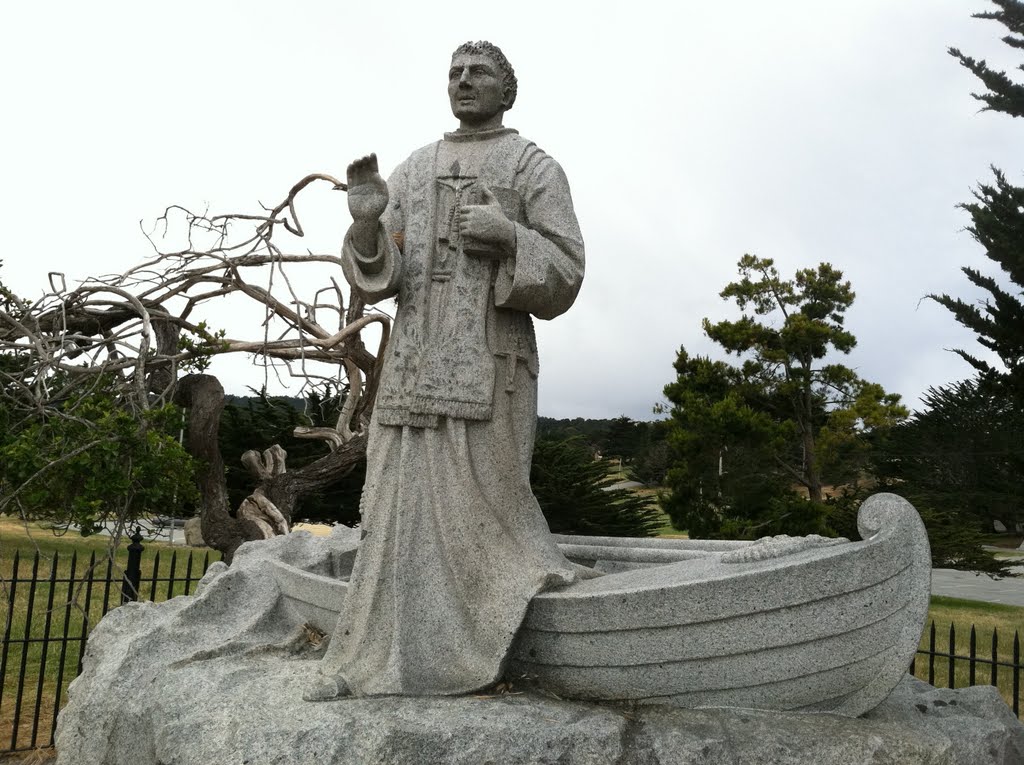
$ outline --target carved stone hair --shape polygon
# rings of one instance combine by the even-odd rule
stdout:
[[[499,47],[487,41],[479,41],[475,42],[467,42],[461,45],[453,52],[453,56],[464,53],[486,55],[498,66],[503,76],[505,87],[509,94],[509,101],[507,109],[511,109],[515,101],[517,93],[517,79],[512,66]]]

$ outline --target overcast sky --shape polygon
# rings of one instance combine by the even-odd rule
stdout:
[[[990,270],[980,248],[963,229],[968,219],[957,207],[995,163],[1020,184],[1024,126],[1003,115],[981,113],[969,94],[980,85],[945,52],[950,44],[1002,68],[1016,67],[1020,57],[999,41],[1003,26],[969,18],[990,3],[953,0],[803,0],[704,2],[554,3],[303,2],[64,2],[7,4],[0,36],[4,116],[2,199],[5,225],[0,279],[26,298],[41,295],[49,271],[64,271],[70,279],[123,270],[152,252],[139,227],[174,203],[219,212],[249,212],[281,200],[293,183],[311,171],[342,175],[349,160],[375,150],[385,174],[414,150],[454,128],[445,90],[451,50],[466,39],[489,39],[503,48],[519,75],[519,99],[504,120],[560,161],[569,178],[587,249],[587,277],[574,309],[552,322],[538,322],[542,372],[540,414],[558,417],[651,417],[680,344],[693,353],[716,353],[699,328],[702,317],[734,318],[737,310],[717,297],[745,251],[775,259],[784,276],[826,260],[845,272],[858,295],[846,322],[860,343],[845,361],[915,406],[926,387],[968,377],[971,370],[948,348],[978,346],[944,309],[921,298],[936,291],[976,298],[958,268],[966,264]],[[335,253],[349,220],[343,194],[322,188],[299,199],[308,237],[293,248]],[[244,340],[261,337],[256,319],[235,310],[209,313],[208,323]],[[241,361],[213,366],[232,393],[263,382],[263,372]]]

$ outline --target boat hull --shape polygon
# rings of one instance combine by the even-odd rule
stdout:
[[[897,496],[881,494],[864,502],[858,518],[863,541],[813,545],[787,553],[785,542],[757,544],[716,551],[706,557],[627,571],[535,597],[511,655],[510,674],[528,676],[559,694],[574,698],[674,704],[680,706],[726,706],[827,711],[857,716],[882,702],[904,675],[916,651],[927,612],[930,587],[930,555],[925,529],[912,505]]]
[[[607,574],[534,597],[509,658],[508,673],[514,678],[527,678],[566,698],[670,704],[684,707],[721,706],[833,712],[856,717],[884,700],[905,673],[915,653],[927,613],[930,587],[930,556],[926,532],[913,506],[893,494],[878,494],[864,502],[857,519],[863,542],[795,538],[743,542],[555,537],[566,556]],[[280,563],[275,574],[285,601],[298,617],[330,634],[343,604],[347,581],[303,571]]]

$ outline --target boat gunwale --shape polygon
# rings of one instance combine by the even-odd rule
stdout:
[[[796,570],[804,569],[798,576],[826,587],[817,593],[817,599],[839,596],[879,583],[909,568],[917,570],[919,562],[911,549],[895,557],[886,555],[886,549],[862,541],[851,545],[870,545],[837,553],[838,546],[788,555],[785,566],[763,566],[761,561],[736,564],[717,564],[699,560],[621,572],[539,594],[532,599],[523,625],[537,631],[570,633],[612,631],[633,628],[637,623],[636,614],[628,621],[621,612],[621,604],[627,601],[657,603],[643,614],[645,628],[697,622],[680,622],[675,619],[688,611],[670,607],[672,602],[697,598],[715,605],[713,620],[752,613],[750,609],[719,593],[713,598],[707,594],[714,590],[748,590],[753,586],[764,589],[765,583],[793,577]],[[793,588],[772,589],[776,602],[772,608],[798,605],[809,600],[807,594]],[[668,576],[673,568],[686,566],[714,569],[711,576],[673,581]],[[616,589],[594,590],[592,583],[603,581]],[[612,580],[626,577],[633,580],[633,586]],[[580,593],[574,589],[591,584],[590,590]],[[836,572],[847,571],[858,576],[843,576]],[[636,579],[648,581],[637,584]]]
[[[631,549],[644,549],[718,552],[726,552],[751,546],[759,540],[723,540],[655,537],[616,537],[558,534],[552,532],[551,536],[557,544],[579,545],[597,547],[619,547]],[[627,540],[630,544],[624,544]]]

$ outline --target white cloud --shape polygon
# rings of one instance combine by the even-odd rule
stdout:
[[[860,341],[849,362],[913,403],[925,387],[968,376],[967,366],[943,348],[972,345],[972,338],[935,304],[918,302],[929,291],[973,296],[958,267],[988,263],[962,230],[967,218],[955,208],[994,162],[1019,181],[1023,132],[1008,117],[979,113],[969,94],[979,86],[944,50],[951,44],[1006,68],[1018,62],[999,40],[1001,26],[968,18],[987,4],[942,4],[933,0],[696,4],[593,4],[521,2],[514,6],[436,6],[424,3],[184,3],[17,4],[8,10],[0,41],[0,62],[7,74],[2,198],[6,221],[3,280],[25,295],[38,294],[50,269],[76,276],[124,269],[149,252],[137,226],[173,203],[235,212],[280,199],[296,179],[316,170],[341,175],[350,158],[375,150],[386,170],[452,126],[444,91],[448,52],[464,39],[490,39],[503,47],[520,75],[520,99],[506,121],[553,154],[567,169],[588,248],[588,280],[572,313],[539,328],[542,358],[541,413],[556,416],[647,416],[669,377],[676,348],[711,351],[699,330],[700,318],[730,316],[730,307],[716,297],[745,251],[775,258],[784,273],[827,259],[845,271],[859,295],[848,322]],[[317,192],[302,201],[312,246],[335,251],[347,222],[342,195]],[[231,391],[263,382],[259,371],[239,362],[216,367]],[[228,311],[209,320],[239,336],[253,336],[252,316],[236,327]]]

